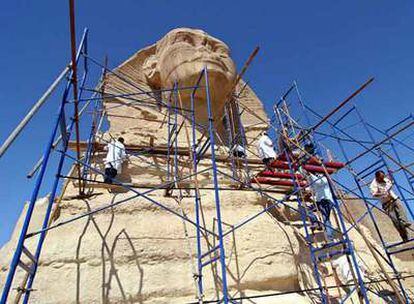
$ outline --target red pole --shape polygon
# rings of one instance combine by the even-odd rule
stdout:
[[[356,96],[363,90],[371,83],[374,81],[374,76],[367,81],[360,87],[351,95],[344,100],[334,109],[328,114],[319,122],[314,126],[313,125],[312,130],[316,130],[319,127],[334,114],[352,99]]]
[[[75,17],[75,5],[74,0],[69,0],[70,29],[71,47],[72,74],[72,79],[71,79],[73,87],[74,103],[74,119],[75,125],[76,147],[77,159],[80,160],[80,144],[79,146],[80,139],[79,126],[78,103],[78,92],[77,73],[76,50],[76,40]],[[81,196],[82,192],[81,171],[80,164],[81,163],[77,162],[77,169],[79,181],[79,193]]]

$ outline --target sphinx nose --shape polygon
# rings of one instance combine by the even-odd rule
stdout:
[[[212,52],[212,48],[206,45],[201,45],[196,48],[196,54],[200,55],[201,54],[207,54],[205,53],[211,54]]]

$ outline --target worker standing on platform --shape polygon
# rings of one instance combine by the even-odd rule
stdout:
[[[121,174],[123,161],[126,159],[126,155],[124,143],[124,138],[119,137],[117,141],[115,139],[108,143],[106,147],[107,153],[105,160],[105,175],[104,182],[110,184],[112,183],[112,179],[116,177],[120,172]]]
[[[333,207],[333,196],[329,184],[327,177],[322,173],[317,173],[313,174],[309,173],[309,184],[313,191],[315,198],[316,206],[322,215],[322,219],[328,241],[333,241],[333,236],[334,230],[331,223],[330,218],[330,214]],[[315,214],[311,213],[310,218],[313,223],[318,222]]]
[[[392,183],[390,179],[386,177],[384,171],[380,170],[375,173],[375,177],[370,185],[370,190],[372,195],[377,198],[381,201],[383,210],[387,213],[401,237],[404,242],[408,242],[408,233],[407,228],[411,225],[408,221],[405,211],[397,195],[393,192],[392,187]]]
[[[271,165],[271,164],[276,157],[276,153],[275,153],[272,140],[271,140],[266,131],[264,132],[263,132],[258,142],[258,154],[259,156],[262,160],[265,165],[267,170],[270,171],[274,171]]]
[[[242,158],[246,156],[246,152],[243,146],[239,144],[236,144],[231,150],[232,155],[237,158]]]

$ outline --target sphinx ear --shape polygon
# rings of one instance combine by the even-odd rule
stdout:
[[[146,78],[149,84],[154,87],[161,87],[161,83],[159,67],[158,62],[156,55],[151,55],[146,58],[146,59],[143,64],[143,70]]]

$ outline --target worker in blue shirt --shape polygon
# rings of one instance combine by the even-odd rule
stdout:
[[[327,177],[322,173],[316,173],[314,174],[310,173],[308,177],[310,186],[312,188],[315,199],[317,209],[319,210],[322,216],[322,219],[328,241],[333,241],[333,236],[334,230],[331,223],[330,218],[331,211],[333,206],[333,196],[329,184]],[[315,225],[318,221],[315,214],[311,213],[309,216],[311,220]]]

